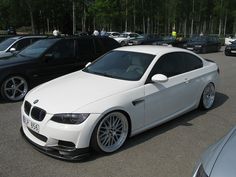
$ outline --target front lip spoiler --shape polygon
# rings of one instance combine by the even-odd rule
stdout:
[[[40,152],[41,152],[47,155],[57,159],[74,162],[79,161],[86,160],[84,159],[90,156],[90,152],[89,148],[85,148],[77,149],[76,148],[72,149],[68,148],[69,149],[63,148],[63,150],[61,146],[46,147],[42,146],[41,146],[35,143],[28,138],[25,134],[22,127],[21,126],[20,131],[22,135],[26,141],[33,145],[34,148]],[[64,154],[64,155],[59,152],[59,150],[65,153]]]

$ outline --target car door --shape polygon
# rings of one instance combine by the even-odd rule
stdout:
[[[75,53],[75,43],[74,39],[63,39],[61,40],[60,40],[55,44],[40,58],[41,62],[41,66],[38,71],[39,79],[47,80],[75,71],[79,68],[76,67],[75,60],[76,62]]]
[[[182,55],[178,51],[173,53],[165,54],[159,59],[153,68],[146,83],[145,88],[145,109],[146,125],[155,123],[165,121],[193,107],[193,100],[192,96],[193,96],[194,89],[191,85],[191,80],[188,73],[185,68],[185,63]],[[161,82],[155,83],[151,82],[151,77],[156,74],[165,74],[169,79],[165,82]]]

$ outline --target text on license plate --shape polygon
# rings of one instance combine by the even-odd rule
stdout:
[[[38,124],[31,121],[29,119],[24,116],[23,117],[23,121],[26,126],[32,130],[38,133],[39,133],[40,129],[40,126]]]

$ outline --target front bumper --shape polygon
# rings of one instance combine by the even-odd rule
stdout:
[[[90,149],[88,148],[81,148],[79,149],[75,148],[71,148],[64,146],[50,146],[44,147],[46,146],[41,146],[35,143],[28,138],[25,134],[22,127],[21,127],[20,131],[22,135],[25,139],[28,142],[33,145],[34,148],[39,151],[47,155],[58,159],[70,161],[78,161],[82,160],[90,155]]]

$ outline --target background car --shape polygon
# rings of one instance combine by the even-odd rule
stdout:
[[[235,151],[236,145],[236,128],[233,128],[226,136],[222,138],[217,142],[209,147],[205,152],[201,158],[199,163],[197,165],[192,176],[195,177],[235,177],[236,171],[235,165],[236,163],[236,155]]]
[[[189,111],[200,107],[204,109],[210,109],[213,105],[215,98],[215,90],[219,75],[219,69],[215,62],[205,60],[191,52],[180,48],[157,46],[130,46],[116,49],[107,53],[82,70],[67,75],[48,82],[37,87],[29,92],[25,98],[21,108],[22,126],[22,132],[25,138],[39,150],[51,156],[67,160],[77,160],[87,153],[90,147],[99,152],[107,154],[117,151],[124,143],[127,137],[133,136],[146,130],[163,123]]]
[[[106,37],[95,37],[86,36],[82,37],[54,38],[44,39],[36,42],[23,50],[15,56],[9,58],[4,60],[0,60],[0,80],[1,94],[4,99],[10,101],[17,101],[23,99],[29,89],[38,84],[49,80],[68,73],[81,69],[89,62],[94,60],[108,51],[112,49],[116,48],[120,46],[116,41],[110,38]]]
[[[107,36],[113,38],[121,36],[120,35],[120,33],[118,32],[106,32],[106,34]]]
[[[183,45],[183,47],[189,50],[199,53],[216,52],[218,52],[220,50],[221,46],[221,44],[218,37],[214,36],[195,36],[191,38],[187,41],[187,43]]]
[[[164,36],[166,37],[162,37],[161,40],[155,42],[152,44],[158,45],[162,45],[167,46],[165,45],[170,45],[174,47],[178,47],[183,48],[184,44],[186,44],[187,41],[185,39],[181,38],[176,38],[172,36]]]
[[[233,41],[233,42],[225,47],[225,51],[224,52],[226,56],[236,56],[236,41]]]
[[[163,40],[163,38],[158,35],[155,35],[151,34],[149,35],[144,35],[144,36],[140,38],[132,39],[129,40],[128,45],[154,45],[152,44],[156,45],[159,42]]]
[[[234,41],[236,41],[236,37],[226,37],[225,40],[225,45],[229,45]]]
[[[26,47],[30,45],[36,41],[47,37],[45,36],[16,36],[14,37],[8,38],[1,42],[0,45],[0,58],[5,57],[7,57],[12,56],[12,55],[17,53]]]
[[[122,47],[123,46],[128,45],[129,41],[134,39],[141,38],[139,39],[143,38],[145,38],[137,33],[127,32],[123,32],[125,33],[122,33],[119,37],[113,38],[120,43]]]

